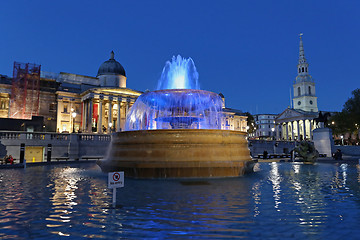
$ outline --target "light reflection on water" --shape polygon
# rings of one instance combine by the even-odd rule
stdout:
[[[91,238],[159,239],[196,238],[211,239],[233,237],[247,237],[253,239],[321,239],[356,238],[360,232],[358,225],[360,218],[359,189],[360,169],[357,165],[343,164],[339,165],[325,164],[310,165],[295,163],[265,163],[257,164],[255,173],[239,178],[203,180],[199,181],[185,180],[138,180],[126,179],[124,188],[118,190],[117,202],[121,205],[115,209],[111,208],[112,198],[111,190],[107,189],[107,175],[101,172],[95,164],[89,163],[82,165],[29,167],[25,169],[0,170],[0,239],[43,239],[67,237],[71,239]]]

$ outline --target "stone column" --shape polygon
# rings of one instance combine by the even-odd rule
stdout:
[[[312,121],[314,120],[309,120],[309,128],[310,132],[309,133],[310,140],[312,140],[313,135],[312,126]]]
[[[276,140],[280,140],[279,133],[279,124],[275,124],[276,130]]]
[[[294,137],[294,123],[295,122],[291,121],[291,134],[292,140],[293,142],[295,138]]]
[[[119,132],[121,131],[121,104],[122,98],[120,97],[118,97],[117,100],[118,111],[117,112],[117,124],[116,131]]]
[[[102,112],[103,112],[102,108],[104,96],[101,94],[99,97],[99,108],[98,123],[97,129],[98,133],[102,133],[102,116],[103,118]]]
[[[299,142],[300,138],[300,127],[299,120],[296,121],[297,125],[297,139]]]
[[[306,119],[304,119],[303,122],[303,140],[306,140]]]
[[[88,99],[88,110],[87,119],[88,117],[87,124],[87,132],[91,133],[92,132],[92,128],[93,114],[93,96],[90,95]]]
[[[63,102],[62,98],[59,97],[58,101],[57,110],[57,124],[56,128],[57,126],[56,132],[60,132],[62,131],[61,120],[62,114],[61,114],[63,111]],[[9,111],[10,113],[10,108]],[[21,129],[24,130],[26,129]]]
[[[81,102],[82,115],[81,116],[81,131],[84,131],[85,129],[85,119],[86,119],[85,117],[86,115],[85,108],[86,110],[85,105],[86,107],[85,102],[83,99]]]
[[[128,113],[130,103],[130,99],[127,98],[126,100],[125,113],[125,119],[126,117],[126,116]]]
[[[286,129],[286,139],[288,142],[289,138],[288,127],[288,122],[285,123]]]
[[[111,128],[112,126],[111,127],[109,126],[112,125],[112,117],[113,106],[112,101],[113,101],[113,97],[111,96],[109,96],[109,111],[108,120],[108,124],[107,128],[110,130],[108,132],[110,133],[111,132]]]

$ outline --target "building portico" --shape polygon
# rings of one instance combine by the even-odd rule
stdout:
[[[288,108],[276,118],[276,130],[277,128],[276,139],[279,140],[285,140],[289,141],[296,140],[312,140],[312,132],[316,127],[314,120],[317,117],[318,113],[302,111],[303,110],[297,110]],[[279,131],[281,129],[282,135],[281,137]]]
[[[93,132],[102,133],[106,132],[109,133],[115,131],[122,131],[125,126],[125,120],[128,109],[133,105],[138,96],[142,95],[142,92],[124,88],[125,89],[117,88],[100,88],[96,89],[91,89],[85,92],[81,95],[82,109],[82,121],[81,128],[83,132]]]

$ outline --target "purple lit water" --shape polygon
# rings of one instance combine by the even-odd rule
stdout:
[[[180,90],[176,89],[170,89],[168,90],[159,90],[142,94],[135,102],[127,116],[125,128],[126,131],[139,130],[172,129],[179,129],[183,128],[190,129],[221,129],[222,107],[222,98],[217,94],[212,92],[201,90],[184,89]]]
[[[360,173],[358,165],[348,165],[320,164],[310,165],[295,163],[260,163],[255,166],[256,172],[239,178],[192,180],[141,180],[125,179],[125,187],[118,190],[117,200],[119,205],[115,210],[111,207],[112,191],[107,188],[107,176],[93,163],[29,167],[25,169],[0,169],[0,239],[82,239],[86,238],[105,239],[221,239],[240,237],[255,239],[357,239],[360,233],[358,225],[360,221]]]
[[[223,129],[221,121],[223,116],[222,109],[223,103],[221,98],[218,94],[208,91],[200,90],[198,79],[199,75],[196,69],[194,62],[191,58],[186,59],[178,55],[177,57],[173,56],[172,61],[167,61],[163,70],[161,77],[158,82],[158,91],[147,92],[138,97],[136,101],[127,114],[126,118],[125,131],[144,130],[169,129]]]

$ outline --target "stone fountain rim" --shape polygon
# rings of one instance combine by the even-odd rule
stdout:
[[[247,135],[247,133],[242,131],[233,130],[223,129],[149,129],[147,130],[130,130],[112,133],[112,135],[125,134],[125,133],[134,132],[138,132],[136,133],[143,132],[227,132],[231,133]]]

